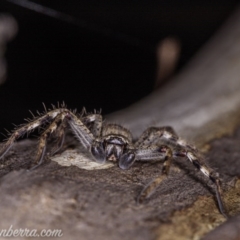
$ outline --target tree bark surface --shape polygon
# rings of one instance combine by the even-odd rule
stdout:
[[[116,165],[103,169],[98,168],[84,169],[75,162],[86,160],[92,161],[90,157],[80,150],[73,166],[62,166],[65,160],[61,161],[61,156],[57,155],[35,170],[30,172],[26,170],[34,159],[36,148],[36,141],[27,140],[16,143],[1,163],[0,229],[8,229],[12,225],[14,229],[21,228],[36,229],[40,231],[44,229],[61,229],[63,233],[63,239],[122,239],[201,239],[204,235],[206,240],[213,239],[239,239],[240,185],[240,131],[239,127],[240,83],[240,47],[239,43],[240,35],[240,15],[238,10],[228,22],[181,73],[163,88],[125,110],[107,116],[107,120],[122,123],[131,130],[136,138],[149,126],[172,126],[184,138],[194,143],[205,152],[206,162],[220,173],[223,189],[224,201],[231,216],[235,216],[227,221],[219,212],[215,201],[213,185],[185,159],[176,159],[171,168],[169,177],[162,182],[155,194],[141,204],[136,205],[136,198],[146,184],[160,174],[162,165],[160,162],[152,163],[136,163],[130,170],[121,170]],[[71,145],[74,149],[78,146],[74,141]]]

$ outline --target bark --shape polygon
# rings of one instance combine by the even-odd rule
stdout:
[[[64,239],[128,239],[199,239],[212,229],[216,229],[207,235],[204,239],[214,239],[224,233],[227,239],[239,239],[239,216],[234,217],[217,228],[225,219],[218,211],[211,183],[186,160],[176,159],[170,171],[169,177],[161,184],[156,192],[150,199],[139,205],[136,204],[136,198],[145,185],[160,174],[162,163],[137,163],[129,170],[122,170],[115,166],[104,169],[81,169],[77,163],[73,166],[61,166],[64,162],[59,155],[33,171],[26,171],[34,159],[36,147],[36,142],[28,140],[15,144],[13,148],[5,158],[1,166],[0,229],[8,229],[12,224],[14,229],[20,228],[37,229],[62,229]],[[238,194],[240,187],[240,182],[237,178],[240,174],[240,129],[236,130],[239,123],[240,85],[240,48],[238,42],[240,34],[240,15],[238,11],[229,21],[181,73],[163,88],[125,110],[107,116],[107,120],[121,123],[130,128],[136,138],[148,126],[156,126],[169,125],[175,128],[180,135],[205,150],[206,160],[208,164],[219,172],[223,183],[224,195],[224,200],[230,215],[237,215],[240,210],[240,200]],[[79,157],[70,163],[85,160],[92,160],[84,153],[79,150]],[[75,149],[76,142],[70,139],[67,146],[71,145]],[[225,135],[234,132],[230,137]]]

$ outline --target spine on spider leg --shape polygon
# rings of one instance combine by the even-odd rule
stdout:
[[[0,159],[2,159],[7,153],[11,148],[16,140],[18,140],[21,136],[22,138],[25,134],[29,133],[40,126],[45,124],[52,120],[62,111],[64,110],[60,109],[55,109],[40,117],[20,127],[14,131],[7,141],[0,150]]]

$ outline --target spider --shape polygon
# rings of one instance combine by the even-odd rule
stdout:
[[[8,152],[17,139],[39,127],[44,125],[48,125],[41,135],[39,141],[35,164],[30,170],[32,170],[42,164],[46,150],[47,140],[50,135],[55,134],[58,140],[56,149],[54,153],[60,150],[63,145],[65,133],[65,129],[68,127],[71,129],[85,149],[89,151],[97,162],[102,163],[106,161],[111,161],[116,162],[121,169],[129,169],[136,161],[151,161],[162,160],[163,164],[161,176],[152,181],[144,187],[137,199],[138,203],[149,197],[160,183],[168,176],[169,171],[172,160],[177,157],[185,157],[199,170],[215,184],[217,202],[219,210],[223,216],[227,217],[221,196],[221,192],[219,174],[207,166],[200,157],[197,150],[178,137],[171,127],[150,127],[144,131],[137,141],[133,141],[132,135],[130,131],[122,126],[117,124],[107,123],[103,124],[102,115],[98,113],[86,113],[85,108],[80,115],[73,111],[67,109],[65,105],[56,108],[55,106],[47,111],[44,104],[45,112],[27,123],[15,129],[0,151],[0,160]]]

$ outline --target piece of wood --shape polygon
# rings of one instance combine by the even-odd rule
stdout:
[[[31,172],[25,171],[34,159],[36,147],[36,142],[28,140],[15,144],[1,164],[0,200],[1,204],[0,213],[1,217],[0,229],[18,228],[38,229],[39,233],[43,229],[62,229],[63,239],[122,239],[198,239],[226,220],[218,211],[213,195],[212,184],[186,160],[177,159],[171,169],[169,177],[163,181],[154,195],[142,204],[136,205],[136,198],[146,184],[161,173],[161,163],[136,163],[131,169],[123,171],[116,166],[107,169],[87,170],[75,166],[65,167],[51,161]],[[239,123],[240,85],[240,54],[238,40],[240,33],[240,15],[238,11],[225,26],[178,76],[170,83],[150,96],[131,107],[120,112],[108,116],[108,120],[116,122],[122,122],[131,129],[136,137],[149,126],[172,125],[182,137],[195,142],[199,146],[209,143],[211,148],[206,154],[208,164],[219,172],[223,181],[224,199],[231,215],[235,215],[240,211],[239,182],[234,177],[240,175],[240,130],[236,131],[235,135],[221,138],[210,143],[209,140],[233,131]],[[232,221],[239,221],[237,217],[225,223],[230,225],[233,232],[239,226]],[[212,234],[219,234],[225,227],[219,227]],[[88,158],[84,153],[80,154],[80,158]],[[208,235],[205,239],[214,239],[213,235]]]

